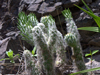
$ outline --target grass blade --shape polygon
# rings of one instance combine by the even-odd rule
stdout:
[[[81,71],[74,73],[70,74],[70,75],[74,75],[83,73],[93,71],[100,70],[100,67],[96,68],[94,68]]]
[[[100,26],[100,17],[99,17],[95,15],[93,14],[95,13],[92,13],[76,5],[75,6],[77,7],[92,17],[93,17],[93,18],[97,24],[98,26],[99,28]]]
[[[92,13],[94,13],[92,11],[83,0],[82,1],[88,10]]]
[[[80,30],[84,30],[96,32],[100,32],[100,28],[98,27],[81,27],[77,29]]]

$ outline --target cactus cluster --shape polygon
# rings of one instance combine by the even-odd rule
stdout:
[[[53,16],[43,16],[40,21],[39,23],[34,14],[29,14],[27,17],[23,12],[19,14],[19,23],[18,27],[20,30],[24,40],[31,44],[31,45],[36,47],[37,51],[36,49],[37,57],[37,61],[34,61],[31,56],[31,53],[29,51],[25,50],[23,54],[25,58],[25,62],[27,67],[25,68],[31,71],[30,72],[28,75],[60,75],[56,72],[55,68],[56,69],[55,67],[61,67],[63,65],[67,65],[67,60],[66,56],[65,51],[67,45],[71,46],[73,52],[73,56],[75,56],[75,58],[74,60],[77,67],[78,71],[86,69],[83,58],[82,49],[79,41],[80,37],[79,33],[78,32],[77,27],[74,22],[72,17],[71,14],[70,10],[68,9],[69,10],[65,10],[62,12],[66,19],[67,24],[66,22],[67,30],[68,34],[65,35],[63,39],[63,35],[57,30],[56,26],[55,21],[52,17]],[[87,73],[85,73],[81,75],[87,75]],[[56,55],[56,57],[53,56]],[[60,74],[63,75],[63,73]],[[31,67],[33,68],[30,68]]]
[[[57,29],[56,26],[54,19],[53,20],[52,16],[45,16],[41,18],[40,23],[36,20],[38,19],[31,20],[33,21],[32,25],[28,25],[31,26],[30,32],[27,30],[25,30],[29,27],[26,24],[25,28],[26,28],[24,31],[23,28],[21,26],[23,25],[20,25],[18,26],[21,31],[21,34],[24,35],[24,39],[27,41],[27,38],[25,36],[27,36],[32,39],[28,39],[28,43],[29,42],[36,47],[37,51],[36,50],[37,56],[37,62],[33,64],[37,65],[38,69],[39,75],[45,75],[43,74],[50,75],[56,75],[55,68],[55,64],[56,66],[60,65],[59,66],[67,64],[65,51],[66,45],[66,44],[62,35]],[[56,53],[56,59],[54,56]],[[25,53],[24,51],[24,55],[26,55]],[[25,31],[26,33],[23,32]],[[27,34],[28,32],[28,36]],[[32,36],[29,36],[30,35]],[[28,61],[29,63],[29,60]]]

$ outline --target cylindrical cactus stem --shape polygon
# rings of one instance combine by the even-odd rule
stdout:
[[[51,17],[53,16],[46,16],[42,17],[40,22],[44,24],[45,26],[45,31],[44,31],[46,39],[48,42],[49,44],[49,40],[52,39],[51,41],[55,41],[53,35],[54,31],[56,31],[57,30],[55,22],[53,18]],[[52,35],[51,36],[51,34],[52,34]],[[55,39],[56,39],[56,38],[55,37]]]
[[[35,59],[33,59],[32,55],[29,50],[25,50],[23,53],[25,65],[25,71],[27,74],[25,75],[39,75],[38,69],[36,67],[36,63]]]
[[[65,34],[65,39],[68,45],[72,47],[73,55],[72,56],[72,60],[75,60],[75,63],[79,72],[80,71],[87,69],[86,68],[83,58],[82,49],[79,41],[75,40],[77,39],[74,34],[70,33],[69,32],[66,36]],[[81,75],[88,75],[88,73],[84,73]]]
[[[71,12],[68,8],[68,10],[65,10],[62,12],[65,17],[66,23],[66,25],[67,33],[71,33],[74,34],[77,39],[75,39],[79,41],[80,39],[80,35],[77,29],[77,27],[75,23],[71,14]]]
[[[55,21],[54,20],[52,17],[53,16],[46,16],[41,18],[41,22],[45,24],[46,28],[48,29],[48,33],[49,37],[47,43],[50,49],[50,51],[51,49],[53,53],[55,51],[57,54],[57,59],[59,56],[59,61],[61,65],[61,61],[63,63],[65,63],[66,59],[65,50],[65,45],[63,37],[61,33],[57,30]]]
[[[56,61],[56,65],[60,65],[59,66],[63,65],[63,66],[67,64],[67,58],[65,53],[66,49],[65,51],[66,47],[66,44],[62,35],[58,30],[57,33],[56,32],[57,36],[56,40],[57,38],[56,44],[57,45],[55,45],[57,49],[56,50],[57,57]]]
[[[47,75],[55,75],[54,65],[54,61],[52,55],[52,54],[49,49],[45,38],[44,38],[41,27],[37,26],[33,28],[33,36],[35,45],[38,51],[37,52],[37,56],[41,57],[39,55],[41,54],[38,54],[39,52],[40,51],[42,55],[43,59],[43,60],[40,64],[42,63],[41,67],[42,65],[45,72],[43,72]],[[41,59],[37,57],[38,60],[42,60]]]

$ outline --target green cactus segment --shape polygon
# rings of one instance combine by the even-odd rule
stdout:
[[[22,39],[29,43],[29,44],[33,46],[34,44],[35,43],[31,41],[33,41],[32,31],[33,27],[37,25],[38,24],[38,20],[37,20],[35,15],[34,14],[30,14],[27,16],[24,12],[20,12],[18,16],[19,17],[18,20],[18,27],[21,32],[20,34],[22,35]]]
[[[55,32],[52,30],[56,30],[57,29],[55,23],[54,18],[53,20],[52,16],[46,16],[42,17],[40,22],[44,24],[45,26],[44,34],[46,38],[47,42],[48,41],[51,39],[47,39],[50,38],[52,32]]]
[[[77,41],[80,40],[80,35],[77,29],[77,27],[72,17],[71,12],[69,9],[67,10],[62,11],[63,14],[65,18],[67,23],[66,24],[67,29],[67,33],[71,33],[74,34],[77,39]]]
[[[35,14],[32,13],[27,16],[28,17],[28,21],[26,22],[29,22],[31,26],[32,24],[33,28],[35,26],[39,23],[35,15]]]
[[[62,13],[66,19],[66,20],[70,20],[69,21],[73,19],[72,16],[72,15],[69,9],[68,10],[64,9],[66,10],[62,11]]]
[[[54,53],[56,52],[56,55],[57,55],[57,59],[56,59],[56,62],[59,62],[60,61],[60,63],[58,63],[58,65],[66,64],[65,46],[66,48],[62,34],[57,30],[56,25],[54,19],[52,18],[52,16],[46,16],[46,17],[43,17],[41,18],[42,19],[41,22],[43,22],[44,24],[48,25],[48,31],[49,32],[48,35],[49,35],[48,41],[47,41],[47,44],[48,44],[49,48]],[[45,19],[44,21],[46,21],[45,23],[43,22],[43,19]],[[47,20],[47,21],[46,20]]]
[[[68,45],[72,47],[72,50],[74,58],[73,61],[75,60],[75,63],[77,67],[78,71],[81,71],[86,69],[86,67],[83,59],[82,50],[80,43],[75,40],[77,39],[74,34],[70,33],[68,33],[65,37],[65,39]],[[89,75],[87,73],[83,73],[82,75]]]
[[[42,17],[40,22],[44,24],[45,25],[47,29],[49,29],[53,27],[54,28],[56,28],[55,23],[55,21],[51,15],[47,16]]]
[[[56,62],[60,62],[57,64],[61,66],[62,64],[65,65],[67,64],[67,60],[65,52],[66,46],[65,40],[64,39],[62,35],[58,30],[57,32],[57,34],[56,41],[57,39],[56,44],[56,49],[57,47],[56,51],[57,57]]]
[[[25,60],[24,59],[25,64],[25,68],[27,75],[39,75],[38,69],[36,67],[35,61],[32,56],[31,52],[29,50],[25,50],[23,53],[24,58]]]
[[[38,55],[40,58],[40,52],[41,52],[42,55],[41,56],[43,57],[43,61],[40,63],[44,64],[40,66],[44,66],[43,67],[45,71],[46,75],[55,75],[54,69],[54,65],[53,61],[54,63],[53,59],[52,54],[48,47],[47,43],[43,35],[42,34],[42,29],[41,31],[40,27],[36,26],[35,28],[34,26],[33,32],[33,36],[35,45],[37,48],[37,50],[40,50],[38,51],[37,52],[37,57]],[[39,57],[38,59],[40,59]],[[39,55],[38,53],[39,52]]]
[[[54,53],[56,51],[55,47],[56,48],[55,46],[56,42],[56,38],[57,34],[55,33],[58,31],[54,30],[51,29],[49,32],[49,37],[47,42],[48,46],[50,49],[51,50],[53,51],[50,51]]]
[[[65,38],[64,38],[69,46],[73,47],[77,46],[77,43],[75,35],[71,34],[73,33],[69,33],[65,35]]]
[[[75,47],[73,47],[73,48],[75,59],[75,63],[79,71],[86,70],[85,61],[84,63],[83,57],[82,50],[80,45],[79,45]],[[84,73],[81,75],[88,75],[88,73]]]
[[[65,39],[68,45],[71,46],[72,50],[73,54],[72,52],[73,55],[71,56],[74,56],[74,59],[72,59],[75,64],[76,64],[78,71],[81,71],[86,69],[86,68],[83,58],[82,50],[79,40],[80,42],[80,35],[77,29],[77,27],[71,15],[71,13],[69,9],[67,10],[65,10],[62,12],[66,19],[67,24],[66,22],[67,30],[68,34],[65,35]],[[82,75],[89,75],[87,73],[83,73]],[[75,63],[74,61],[75,59]]]

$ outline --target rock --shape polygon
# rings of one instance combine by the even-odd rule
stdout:
[[[99,50],[100,53],[100,47],[95,47],[89,46],[91,47],[88,47],[82,51],[85,53],[83,54],[90,53],[90,49],[91,51],[98,50]]]
[[[91,66],[91,61],[87,62],[86,65],[88,69],[90,69],[92,65],[92,68],[95,68],[100,67],[100,62],[94,60],[93,62],[92,60],[92,64]]]
[[[86,3],[92,3],[92,0],[85,0]]]
[[[36,0],[35,3],[38,4],[42,3],[44,1],[42,0]]]
[[[21,0],[27,4],[31,4],[35,2],[37,0]]]
[[[91,39],[88,43],[88,45],[93,46],[99,47],[100,46],[99,42],[100,44],[100,36],[99,38],[100,34],[98,33],[94,34],[92,37],[91,35]]]
[[[95,61],[92,61],[92,65],[91,66],[91,62],[91,61],[90,61],[86,63],[87,69],[91,69],[91,67],[92,66],[92,69],[93,68],[95,68],[100,67],[100,62],[93,60]],[[100,70],[95,70],[97,71],[91,71],[95,74],[93,75],[99,75],[100,74]],[[90,73],[91,73],[91,72],[90,71]],[[90,75],[90,74],[89,73],[89,75]]]
[[[34,11],[32,12],[36,11],[35,12],[38,10],[39,4],[33,4],[35,5],[31,5],[28,7],[28,11]]]
[[[55,3],[54,6],[49,6],[49,4],[45,2],[44,2],[41,4],[40,8],[39,8],[38,13],[42,13],[44,15],[51,13],[52,16],[56,16],[59,15],[61,13],[62,9],[61,5],[63,4],[60,2],[59,3]],[[56,11],[58,11],[58,13]],[[56,13],[55,13],[56,12]]]
[[[88,45],[96,46],[99,47],[100,45],[100,38],[98,37],[94,39],[90,41],[89,41]]]
[[[0,8],[1,8],[3,1],[4,0],[0,0]]]
[[[9,38],[5,38],[7,39],[0,40],[0,60],[5,58],[6,49],[9,41]],[[3,63],[6,61],[0,61],[0,64],[2,62]]]
[[[15,0],[17,1],[13,0],[8,0],[8,4],[7,8],[8,6],[8,11],[14,15],[17,16],[18,14],[18,9],[20,0]]]
[[[72,4],[79,4],[80,2],[80,0],[62,0],[63,6],[65,8],[69,8],[75,6]]]
[[[65,0],[60,1],[62,0],[55,0],[57,1],[51,0],[45,0],[47,1],[37,0],[36,1],[32,0],[31,3],[29,0],[27,3],[27,0],[22,0],[20,3],[19,11],[26,11],[26,13],[33,12],[34,13],[38,13],[36,14],[43,15],[41,14],[45,15],[50,14],[53,16],[56,16],[60,14],[62,13],[60,12],[64,9],[62,8],[72,7],[74,3],[75,4],[77,4],[81,1],[77,0],[70,0],[72,1],[68,0],[67,1]],[[37,17],[41,17],[39,16],[37,15]],[[57,12],[58,10],[58,14]]]

